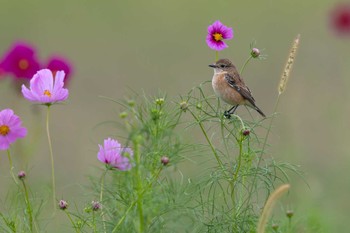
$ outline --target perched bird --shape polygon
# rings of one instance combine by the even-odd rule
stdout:
[[[220,59],[215,63],[208,66],[214,68],[214,75],[212,79],[212,86],[216,95],[220,98],[225,102],[234,106],[228,110],[223,113],[226,118],[230,118],[235,111],[239,105],[246,105],[256,110],[261,116],[266,117],[264,113],[256,106],[255,101],[250,90],[245,84],[243,80],[240,76],[236,68],[232,62],[228,59]]]

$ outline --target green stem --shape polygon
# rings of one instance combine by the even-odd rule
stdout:
[[[50,105],[48,105],[47,111],[46,124],[46,128],[48,140],[50,155],[51,160],[52,178],[52,185],[53,201],[54,213],[56,209],[56,195],[55,180],[54,163],[54,159],[53,154],[52,145],[49,128],[49,123],[50,109]]]
[[[106,233],[106,225],[104,213],[104,205],[103,200],[104,184],[106,174],[109,169],[107,168],[104,172],[101,177],[101,182],[100,180],[101,185],[100,192],[100,202],[102,206],[101,213],[102,220],[104,232]]]
[[[245,68],[248,63],[253,57],[251,55],[246,61],[240,71],[240,74],[241,76]]]
[[[219,57],[218,52],[217,50],[215,53],[215,62],[218,61]]]
[[[139,232],[142,233],[144,230],[144,224],[143,205],[143,198],[142,185],[141,168],[140,170],[141,163],[140,146],[137,138],[134,141],[134,153],[136,165],[135,170],[136,168],[137,186],[137,191],[138,195],[137,202],[137,208],[139,215]]]
[[[238,174],[240,170],[241,166],[242,159],[243,153],[243,142],[242,138],[238,141],[239,145],[239,154],[237,166],[236,171],[234,175],[233,183],[234,182],[238,181],[237,180]]]
[[[29,199],[28,191],[25,183],[23,179],[23,177],[21,180],[23,187],[25,195],[25,202],[27,206],[27,210],[29,217],[29,224],[30,230],[32,233],[33,229],[33,214],[32,214],[33,212]]]
[[[75,224],[69,213],[69,211],[68,213],[65,209],[64,211],[68,217],[75,230],[76,233],[80,233],[80,231],[76,225]]]
[[[138,197],[137,199],[133,201],[125,212],[123,216],[122,216],[117,224],[112,231],[112,233],[115,233],[118,229],[119,227],[125,219],[128,214],[131,210],[138,202]],[[151,182],[149,182],[148,186],[143,189],[141,193],[142,195],[149,190],[152,186],[154,182],[155,181],[156,181],[162,169],[160,168],[155,175],[154,174]]]
[[[14,224],[13,223],[10,219],[7,219],[0,211],[0,216],[5,223],[7,227],[11,229],[11,232],[16,233],[17,231],[16,229],[16,225]]]
[[[271,118],[270,122],[263,144],[262,149],[259,156],[258,157],[258,161],[256,166],[256,170],[254,175],[253,178],[248,194],[248,196],[247,200],[250,200],[251,196],[253,192],[253,189],[257,180],[258,173],[258,169],[262,160],[263,155],[266,147],[268,138],[271,130],[273,121],[275,117],[276,113],[280,98],[280,94],[279,94],[276,100],[276,101],[273,112],[274,112]]]
[[[262,159],[263,154],[265,150],[266,144],[267,146],[267,142],[272,126],[272,124],[276,114],[278,103],[279,103],[280,95],[278,95],[274,108],[273,112],[274,112],[271,119],[266,135],[264,139],[263,146],[259,156],[258,161],[257,167],[259,167],[260,163]],[[251,184],[254,184],[255,179],[254,181],[253,179],[253,183]],[[255,178],[257,176],[253,177]]]
[[[8,148],[7,152],[10,168],[10,173],[16,185],[18,185],[18,183],[13,173],[14,166],[13,165],[11,157],[10,151]]]
[[[93,209],[92,214],[92,218],[93,232],[96,233],[97,233],[95,219],[95,212]]]
[[[212,143],[207,134],[202,123],[195,115],[192,111],[189,111],[194,118],[197,122],[199,125],[201,130],[213,153],[220,167],[223,171],[227,171],[226,170],[221,160],[220,159],[218,154]]]
[[[238,176],[241,166],[243,154],[243,140],[242,135],[238,141],[237,139],[237,141],[239,145],[239,153],[237,165],[236,170],[234,174],[231,187],[232,189],[231,197],[233,205],[233,219],[235,218],[235,214],[237,207],[236,205],[235,207],[235,188],[234,188],[236,183],[237,183]]]

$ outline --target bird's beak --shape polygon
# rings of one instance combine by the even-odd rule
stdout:
[[[210,64],[209,67],[213,68],[217,68],[218,67],[214,64]]]

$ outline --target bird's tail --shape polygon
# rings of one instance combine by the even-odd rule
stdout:
[[[262,117],[266,118],[266,115],[261,111],[263,110],[259,109],[255,104],[254,108]]]

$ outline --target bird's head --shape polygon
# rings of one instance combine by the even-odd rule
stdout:
[[[212,64],[208,66],[214,68],[214,72],[217,73],[218,73],[222,72],[227,71],[233,68],[235,69],[235,67],[232,62],[228,59],[221,59],[219,60],[213,64]]]

